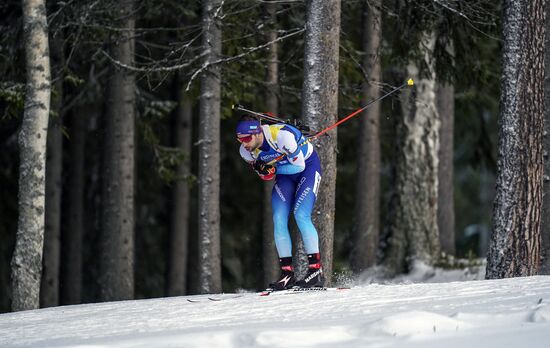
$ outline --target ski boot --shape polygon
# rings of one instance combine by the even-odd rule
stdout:
[[[295,284],[296,287],[302,288],[323,287],[324,283],[324,278],[322,268],[321,266],[320,253],[313,254],[308,254],[308,270],[303,280],[297,281]]]
[[[284,257],[279,259],[281,270],[281,275],[278,280],[273,283],[270,283],[268,288],[265,290],[270,291],[279,291],[288,289],[293,287],[295,282],[294,272],[292,264],[292,257]]]

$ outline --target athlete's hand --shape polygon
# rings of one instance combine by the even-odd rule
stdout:
[[[260,160],[256,160],[252,165],[254,169],[260,177],[263,180],[268,181],[273,179],[275,175],[276,171],[276,167],[271,165],[266,164],[265,162]]]
[[[258,174],[262,180],[267,181],[271,180],[275,177],[276,169],[275,167],[269,165],[270,169],[268,169],[268,173],[266,174],[262,174],[258,173]]]
[[[256,172],[261,175],[275,174],[276,170],[274,166],[268,164],[261,160],[257,160],[253,163],[253,167]]]

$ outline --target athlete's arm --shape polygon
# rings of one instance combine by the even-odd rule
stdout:
[[[285,155],[289,163],[282,164],[277,166],[277,174],[295,174],[301,172],[305,169],[305,159],[300,147],[298,144],[294,134],[289,131],[283,129],[278,133],[277,138],[277,144],[279,148]]]

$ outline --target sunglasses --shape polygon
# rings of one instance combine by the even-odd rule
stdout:
[[[253,135],[249,135],[247,136],[241,137],[237,137],[237,141],[239,141],[241,143],[247,143],[251,142],[253,137],[251,136]]]

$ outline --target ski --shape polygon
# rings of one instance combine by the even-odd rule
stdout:
[[[222,297],[208,297],[208,300],[213,301],[215,302],[220,301],[231,299],[239,298],[244,296],[244,294],[238,294],[238,295]]]
[[[239,298],[245,296],[245,294],[221,294],[217,296],[200,297],[196,298],[187,298],[186,300],[191,303],[203,303],[206,301],[217,302],[226,300]]]
[[[323,292],[342,291],[348,290],[351,288],[341,287],[314,287],[308,288],[294,287],[289,289],[283,290],[270,290],[268,289],[264,291],[259,293],[260,296],[286,295],[288,294],[311,293]]]
[[[269,289],[256,293],[223,294],[215,295],[203,296],[188,298],[186,300],[191,303],[218,302],[233,299],[241,298],[247,295],[272,296],[289,294],[310,293],[341,291],[349,290],[351,288],[343,287],[316,287],[308,288],[294,287],[289,289],[283,290],[269,290]]]

